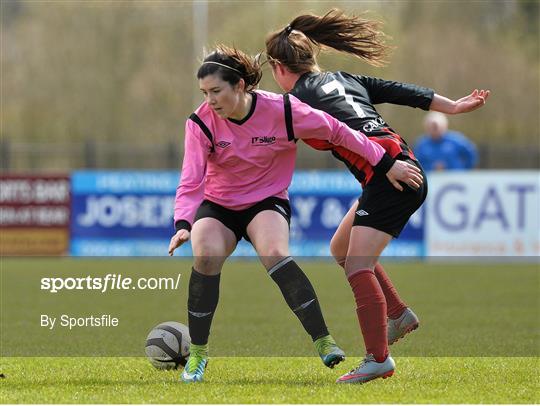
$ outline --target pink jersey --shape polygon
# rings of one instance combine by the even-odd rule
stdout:
[[[176,195],[174,221],[184,220],[191,225],[200,204],[206,199],[232,210],[243,210],[271,196],[287,198],[287,189],[291,182],[295,165],[296,151],[295,139],[321,139],[346,148],[366,158],[370,164],[375,165],[381,161],[385,151],[379,144],[371,141],[363,134],[353,130],[326,113],[312,108],[292,96],[286,96],[257,90],[253,95],[252,106],[247,116],[242,120],[222,119],[204,102],[185,124],[185,150],[180,182]]]

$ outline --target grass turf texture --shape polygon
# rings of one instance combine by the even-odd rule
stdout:
[[[179,384],[177,372],[157,372],[142,358],[126,358],[142,355],[146,334],[154,325],[167,320],[186,322],[187,288],[191,263],[182,260],[142,259],[119,260],[61,259],[2,259],[0,276],[2,288],[1,371],[7,377],[0,380],[0,402],[8,403],[289,403],[538,403],[539,369],[539,272],[536,264],[472,264],[388,263],[386,268],[402,296],[421,318],[421,328],[390,348],[397,364],[396,375],[391,379],[374,381],[362,387],[337,386],[334,379],[356,365],[364,351],[354,309],[354,301],[342,272],[329,262],[299,261],[317,291],[329,329],[350,358],[333,372],[321,366],[309,339],[258,262],[231,261],[226,264],[222,277],[220,304],[215,316],[210,339],[211,359],[205,383],[200,387]],[[41,276],[105,276],[108,272],[134,278],[182,275],[179,290],[142,291],[64,291],[53,294],[39,289]],[[78,316],[107,313],[120,317],[120,327],[113,328],[48,329],[39,326],[39,316],[44,313],[58,316],[63,313]],[[71,355],[104,356],[123,358],[84,358]]]
[[[241,403],[340,403],[344,404],[381,403],[518,403],[534,404],[540,401],[538,390],[538,358],[398,358],[396,375],[386,380],[376,380],[364,385],[338,385],[332,382],[355,363],[351,360],[333,370],[325,369],[317,358],[212,358],[208,367],[206,379],[202,384],[185,384],[178,381],[179,371],[156,371],[143,358],[10,358],[3,361],[2,370],[6,377],[0,381],[0,397],[3,403]]]

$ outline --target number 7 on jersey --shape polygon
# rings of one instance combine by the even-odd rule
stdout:
[[[326,84],[321,87],[323,91],[327,94],[331,93],[332,91],[337,90],[339,95],[344,96],[346,103],[350,105],[355,111],[359,118],[363,118],[367,116],[359,104],[354,101],[351,95],[346,94],[345,89],[342,84],[337,81],[338,80],[334,80]]]

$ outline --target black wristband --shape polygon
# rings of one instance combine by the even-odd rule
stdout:
[[[388,172],[395,162],[395,159],[391,157],[388,153],[385,152],[378,164],[373,167],[374,172],[384,175]]]
[[[184,229],[190,232],[191,230],[191,225],[188,221],[184,220],[179,220],[175,222],[175,228],[176,232],[180,231],[180,230]]]

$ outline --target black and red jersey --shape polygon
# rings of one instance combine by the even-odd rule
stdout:
[[[329,114],[356,130],[360,131],[384,147],[387,152],[394,158],[399,155],[416,160],[412,151],[405,142],[384,120],[375,109],[374,104],[389,103],[410,106],[428,110],[435,92],[431,89],[415,85],[380,79],[366,76],[352,75],[345,72],[310,72],[302,75],[298,80],[290,93],[305,103]],[[372,178],[373,172],[371,165],[364,159],[358,155],[338,146],[332,145],[326,141],[303,139],[307,144],[318,150],[329,150],[338,159],[343,161],[356,178],[364,185]]]

